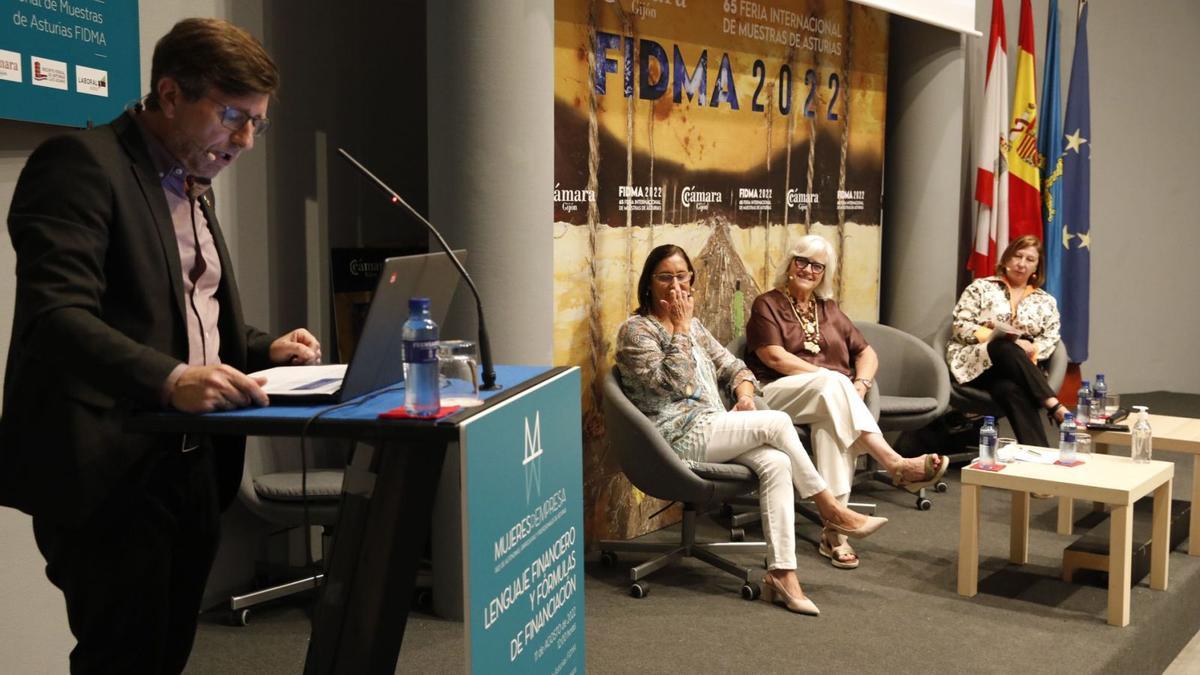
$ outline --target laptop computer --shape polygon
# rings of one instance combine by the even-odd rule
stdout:
[[[251,373],[251,377],[266,377],[267,381],[263,388],[273,405],[305,405],[341,402],[403,382],[402,347],[402,327],[408,316],[408,300],[412,297],[429,297],[431,301],[431,316],[439,325],[443,323],[460,278],[455,266],[443,252],[387,258],[380,274],[359,341],[349,364],[301,366],[282,366]],[[454,250],[459,261],[465,261],[467,254],[465,250]]]

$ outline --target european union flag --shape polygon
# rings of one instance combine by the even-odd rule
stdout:
[[[1085,0],[1080,12],[1064,122],[1062,225],[1062,295],[1061,312],[1063,341],[1073,362],[1082,363],[1088,358],[1090,264],[1090,150],[1091,146],[1087,28],[1088,5]]]
[[[1057,0],[1050,0],[1047,23],[1047,32],[1038,137],[1039,146],[1038,150],[1044,161],[1042,168],[1042,203],[1043,237],[1045,256],[1045,277],[1042,288],[1054,296],[1061,307],[1063,299],[1062,290],[1062,198],[1063,186],[1061,180],[1063,169],[1062,159],[1063,137],[1061,114],[1060,53],[1059,40],[1060,26]]]

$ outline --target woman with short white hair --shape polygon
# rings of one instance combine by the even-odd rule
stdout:
[[[777,275],[775,288],[755,298],[746,332],[746,363],[761,383],[764,399],[770,408],[788,413],[797,424],[809,424],[817,469],[841,503],[848,503],[857,457],[867,452],[892,475],[895,484],[914,492],[941,479],[949,463],[945,456],[930,455],[909,459],[901,457],[886,441],[864,401],[878,367],[878,356],[832,298],[837,256],[830,242],[818,235],[803,236],[790,251]],[[843,536],[828,528],[823,531],[819,550],[836,568],[853,569],[859,565],[859,558]]]

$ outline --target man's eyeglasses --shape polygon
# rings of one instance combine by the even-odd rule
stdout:
[[[232,131],[239,131],[244,128],[248,121],[253,127],[254,136],[260,136],[267,131],[271,123],[268,117],[254,117],[248,112],[220,102],[210,97],[212,101],[222,108],[219,113],[222,126]]]
[[[664,284],[669,284],[673,281],[678,281],[681,285],[686,284],[691,282],[693,276],[691,272],[669,273],[664,272],[653,274],[653,278],[657,281]]]
[[[826,265],[812,260],[805,257],[798,256],[793,259],[793,263],[797,270],[802,270],[808,267],[816,274],[822,274],[826,268]]]

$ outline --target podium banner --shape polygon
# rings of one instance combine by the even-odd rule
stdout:
[[[573,369],[532,389],[520,397],[487,410],[463,425],[463,492],[467,517],[465,532],[467,636],[470,671],[492,673],[584,673],[584,551],[579,369]]]

